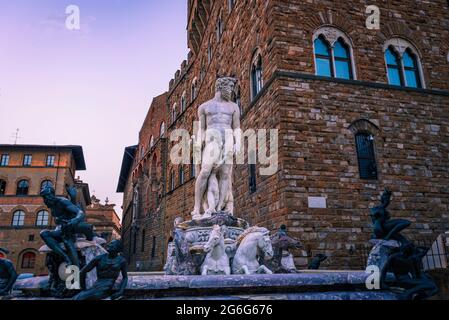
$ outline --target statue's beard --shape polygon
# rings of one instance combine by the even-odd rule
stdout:
[[[227,100],[225,101],[230,101],[232,97],[232,93],[231,92],[223,91],[221,93],[222,99]]]

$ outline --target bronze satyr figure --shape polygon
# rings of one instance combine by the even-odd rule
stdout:
[[[41,237],[45,243],[50,249],[61,257],[69,265],[74,265],[79,267],[80,263],[75,245],[77,233],[85,236],[88,241],[93,241],[93,226],[85,222],[85,213],[76,203],[76,191],[72,188],[66,188],[70,196],[71,194],[71,200],[61,197],[55,196],[55,188],[48,186],[42,189],[40,193],[56,222],[56,227],[54,231],[47,230],[41,231]],[[64,243],[65,251],[59,244]]]
[[[73,298],[75,300],[97,300],[109,298],[112,300],[116,300],[122,297],[128,282],[127,267],[126,259],[119,254],[123,251],[123,246],[121,240],[114,240],[106,246],[108,253],[97,256],[86,265],[80,272],[80,280],[83,291]],[[86,290],[86,274],[94,269],[96,267],[97,279],[92,288]],[[122,280],[118,291],[111,295],[111,291],[121,272]]]

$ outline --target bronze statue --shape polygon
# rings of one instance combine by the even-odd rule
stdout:
[[[128,282],[127,267],[126,259],[119,254],[123,251],[123,246],[121,240],[114,240],[108,244],[107,249],[108,253],[96,257],[87,264],[80,272],[80,277],[81,287],[83,291],[73,298],[75,300],[95,300],[104,299],[108,297],[112,300],[116,300],[122,297],[126,288]],[[86,274],[94,269],[96,267],[97,279],[92,288],[86,290]],[[115,283],[118,278],[121,272],[122,278],[121,283],[118,291],[110,295]]]
[[[381,205],[372,208],[370,214],[372,219],[373,225],[373,237],[376,239],[391,240],[395,240],[403,244],[409,243],[405,237],[400,234],[401,231],[410,226],[411,222],[407,220],[403,219],[391,219],[387,208],[390,203],[391,196],[392,194],[390,190],[386,189],[381,197]]]
[[[319,270],[320,267],[322,262],[323,262],[327,259],[327,255],[323,254],[317,254],[312,260],[309,264],[308,267],[309,270]]]
[[[283,252],[287,252],[290,254],[289,250],[302,248],[302,245],[300,241],[288,236],[287,231],[287,227],[283,224],[275,235],[271,236],[271,241],[274,253],[273,258],[268,262],[268,267],[275,273],[294,273],[298,272],[294,265],[292,258],[289,265],[283,265],[282,262]]]
[[[390,255],[381,273],[381,284],[383,289],[390,289],[390,286],[386,282],[386,276],[388,272],[393,273],[396,281],[393,285],[404,289],[405,291],[399,295],[400,299],[409,300],[425,299],[438,293],[438,288],[429,275],[422,270],[422,258],[426,255],[428,248],[416,246],[412,243],[408,243],[403,245]]]
[[[11,290],[18,276],[15,270],[13,263],[9,260],[5,258],[0,258],[0,297],[3,296],[7,295]],[[0,248],[0,252],[1,252],[8,255],[9,251],[3,248]]]
[[[51,186],[46,186],[40,193],[56,222],[57,225],[54,231],[47,230],[41,231],[41,237],[45,243],[50,249],[61,257],[69,265],[74,265],[79,267],[80,263],[77,251],[75,245],[77,233],[85,236],[88,241],[92,241],[94,235],[93,230],[93,226],[85,222],[85,213],[76,202],[76,188],[66,188],[71,199],[70,200],[63,197],[59,197],[55,196],[55,189]],[[65,250],[60,246],[61,242],[64,246]]]

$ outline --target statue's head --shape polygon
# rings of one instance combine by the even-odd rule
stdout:
[[[40,195],[43,197],[44,201],[47,205],[51,203],[56,197],[55,194],[55,190],[53,186],[48,185],[41,189]]]
[[[107,250],[108,252],[117,254],[121,252],[123,252],[123,244],[121,240],[112,240],[107,246]]]
[[[234,92],[237,81],[235,78],[229,77],[219,77],[216,81],[216,86],[215,84],[216,92],[220,92],[223,99],[229,101],[232,99],[232,96]]]

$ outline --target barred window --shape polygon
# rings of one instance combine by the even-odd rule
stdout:
[[[263,85],[263,74],[262,59],[259,53],[257,53],[254,58],[252,63],[251,70],[251,86],[252,90],[251,91],[251,96],[253,100],[259,93],[262,89]]]
[[[355,135],[356,140],[356,144],[359,169],[360,179],[377,179],[377,168],[375,156],[374,145],[374,138],[371,134],[367,133],[359,133]]]

